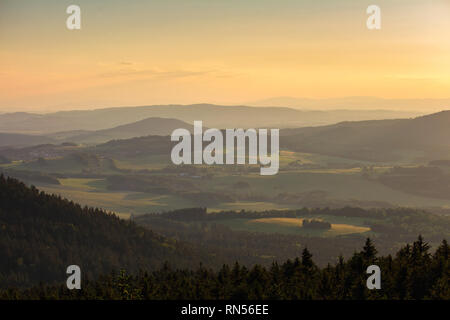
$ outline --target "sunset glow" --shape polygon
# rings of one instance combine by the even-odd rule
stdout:
[[[178,0],[162,1],[76,1],[82,11],[82,30],[68,31],[64,23],[67,17],[65,10],[71,1],[35,1],[1,0],[0,5],[0,111],[79,109],[98,107],[178,103],[198,103],[239,104],[279,96],[322,98],[353,96],[374,96],[386,98],[448,98],[450,90],[450,7],[449,1],[376,1],[382,10],[382,29],[374,32],[366,28],[368,1],[290,1],[261,0],[257,1]]]

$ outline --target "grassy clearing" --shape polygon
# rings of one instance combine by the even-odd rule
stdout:
[[[301,227],[304,219],[302,218],[260,218],[262,219],[258,219],[250,220],[251,223],[264,223],[275,224],[285,226],[294,226]]]
[[[332,228],[326,232],[327,234],[332,235],[343,235],[361,233],[369,232],[371,229],[367,227],[356,226],[352,225],[342,224],[332,224]]]
[[[370,228],[361,226],[346,224],[333,224],[331,229],[327,231],[321,232],[325,235],[341,235],[358,233],[362,233],[370,231]],[[293,227],[298,227],[302,228],[302,225],[304,218],[266,218],[262,219],[257,219],[249,221],[252,223],[263,223],[276,224],[284,226]],[[323,220],[322,218],[317,220]]]
[[[263,218],[261,219],[237,219],[221,220],[216,222],[226,225],[232,229],[239,231],[260,232],[271,233],[294,234],[309,236],[328,237],[332,237],[353,234],[358,234],[370,232],[370,228],[363,226],[347,224],[338,224],[332,223],[332,228],[329,230],[318,230],[306,229],[302,227],[303,218]]]

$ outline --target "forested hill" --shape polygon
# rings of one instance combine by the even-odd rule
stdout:
[[[190,247],[159,236],[148,230],[137,226],[132,222],[122,220],[113,215],[99,209],[87,208],[56,196],[45,194],[14,179],[0,176],[0,287],[29,286],[40,282],[47,283],[65,282],[67,266],[74,264],[80,266],[84,276],[92,279],[99,275],[123,268],[128,270],[151,269],[158,268],[166,261],[174,265],[188,267],[197,267],[202,259],[205,263],[208,258],[204,255],[201,260]]]
[[[281,146],[290,150],[315,153],[342,157],[350,159],[373,161],[397,161],[402,159],[417,158],[424,160],[447,159],[450,155],[450,149],[448,145],[450,134],[450,110],[410,119],[384,120],[369,121],[343,122],[327,126],[290,129],[281,130]]]

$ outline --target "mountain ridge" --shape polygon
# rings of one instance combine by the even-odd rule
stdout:
[[[412,116],[417,113],[398,113],[387,111],[367,111],[342,110],[334,111],[312,110],[306,111],[283,107],[224,106],[209,104],[197,104],[195,105],[163,105],[128,107],[121,107],[87,110],[60,111],[55,113],[41,114],[20,113],[8,114],[0,114],[0,132],[19,133],[29,133],[50,134],[64,131],[81,130],[95,131],[108,129],[153,117],[175,119],[190,123],[196,120],[202,120],[205,126],[212,128],[282,128],[332,124],[345,120],[363,120],[393,118]]]
[[[153,117],[107,129],[84,133],[63,138],[65,142],[70,142],[90,144],[104,143],[111,140],[126,139],[131,139],[131,138],[154,135],[166,136],[171,134],[173,130],[180,128],[184,128],[193,133],[193,126],[186,123],[180,120],[167,118]]]
[[[425,160],[431,160],[436,157],[450,157],[450,110],[443,111],[410,119],[379,120],[363,121],[351,121],[341,122],[333,125],[318,127],[309,127],[283,130],[281,133],[284,137],[282,145],[286,148],[290,148],[296,151],[317,153],[337,156],[359,160],[380,161],[395,161],[401,158],[400,153],[409,154],[416,153],[415,157]]]

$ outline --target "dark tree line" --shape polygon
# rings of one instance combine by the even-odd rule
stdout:
[[[315,229],[323,229],[328,230],[332,227],[330,223],[325,221],[322,221],[314,219],[304,219],[302,223],[302,225],[304,228]]]
[[[161,217],[167,219],[184,222],[224,220],[236,218],[244,218],[248,219],[255,218],[288,217],[286,218],[309,217],[313,219],[317,216],[327,215],[341,217],[351,217],[367,219],[365,223],[370,229],[393,241],[411,242],[420,234],[425,235],[429,241],[438,242],[450,235],[450,216],[436,214],[420,209],[397,207],[399,208],[381,208],[366,209],[355,207],[344,207],[342,208],[304,208],[293,210],[242,211],[231,211],[207,212],[207,208],[192,208],[176,210],[162,213]],[[147,219],[151,219],[155,215],[144,215],[139,217],[138,222],[145,223]]]
[[[63,286],[39,286],[26,290],[9,289],[0,291],[0,299],[150,299],[154,300],[165,299],[268,299],[272,300],[311,299],[330,299],[334,300],[349,299],[450,299],[450,280],[449,247],[445,239],[433,255],[429,251],[429,247],[420,236],[412,245],[406,245],[393,256],[377,257],[377,251],[369,238],[362,249],[346,261],[341,257],[336,264],[320,268],[316,266],[308,249],[303,250],[301,257],[279,264],[275,262],[268,268],[258,265],[248,268],[237,263],[231,266],[225,265],[217,271],[201,266],[194,270],[172,268],[167,264],[157,271],[149,272],[142,271],[135,275],[129,274],[124,270],[101,277],[94,281],[84,281],[82,289],[70,291]],[[374,263],[381,268],[381,290],[368,290],[366,284],[367,277],[366,268]]]

